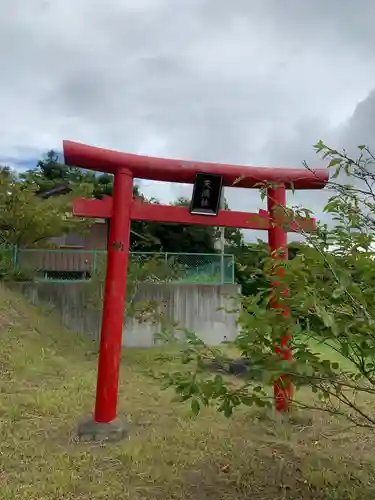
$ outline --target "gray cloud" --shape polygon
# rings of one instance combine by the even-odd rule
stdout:
[[[101,3],[90,0],[13,0],[0,6],[0,67],[2,71],[0,101],[3,119],[0,125],[1,157],[21,159],[53,147],[59,149],[64,138],[136,153],[223,162],[279,166],[300,166],[304,159],[314,166],[321,164],[310,146],[321,138],[333,144],[350,146],[372,140],[375,105],[374,89],[375,59],[372,54],[375,41],[373,26],[375,4],[369,1],[349,2],[315,0],[307,3],[296,0],[251,2],[247,0],[182,0],[177,4],[172,0],[113,0]],[[253,210],[264,207],[256,192],[228,189],[227,194],[232,208]],[[190,192],[191,187],[155,184],[143,181],[145,191],[165,201]],[[290,202],[307,204],[320,218],[325,193],[298,193]]]

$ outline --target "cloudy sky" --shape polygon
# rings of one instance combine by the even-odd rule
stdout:
[[[256,165],[300,167],[304,159],[312,166],[320,166],[320,160],[312,150],[312,144],[321,139],[336,147],[374,142],[375,116],[375,1],[364,0],[205,0],[13,0],[1,2],[0,11],[0,108],[2,112],[0,127],[0,162],[21,168],[31,165],[48,148],[61,149],[62,139],[68,139],[133,153],[207,161]],[[255,210],[263,206],[256,191],[228,189],[226,193],[232,209]],[[143,191],[166,202],[191,191],[187,187],[175,185],[162,185],[144,181]],[[288,200],[292,203],[302,203],[315,211],[319,218],[326,194],[318,192],[303,192]]]

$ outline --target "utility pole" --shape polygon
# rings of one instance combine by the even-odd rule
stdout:
[[[224,283],[225,277],[224,269],[225,243],[225,228],[221,226],[220,231],[220,250],[221,256],[220,263],[221,285],[225,284]],[[222,187],[220,204],[220,208],[223,209],[225,204],[224,201],[225,200],[224,193],[224,187]]]

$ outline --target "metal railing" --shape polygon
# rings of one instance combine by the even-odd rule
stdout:
[[[21,277],[31,275],[39,280],[45,280],[59,282],[89,280],[106,268],[107,252],[99,250],[69,249],[18,249],[3,247],[0,251],[0,270],[5,269],[9,272],[18,273]],[[235,282],[235,269],[234,256],[230,254],[170,253],[130,252],[129,266],[135,263],[139,266],[152,261],[164,268],[164,277],[170,276],[169,282],[192,284],[231,284]]]

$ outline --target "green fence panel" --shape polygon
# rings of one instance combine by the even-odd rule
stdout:
[[[95,276],[100,276],[104,279],[107,256],[107,251],[78,249],[16,249],[8,247],[0,248],[0,268],[16,270],[25,273],[31,273],[39,280],[45,280],[57,282],[78,281],[91,279]],[[131,252],[129,260],[130,269],[134,270],[137,266],[140,271],[147,265],[150,273],[155,277],[155,281],[167,281],[175,283],[226,284],[234,284],[235,270],[234,256],[229,254],[169,253]]]

